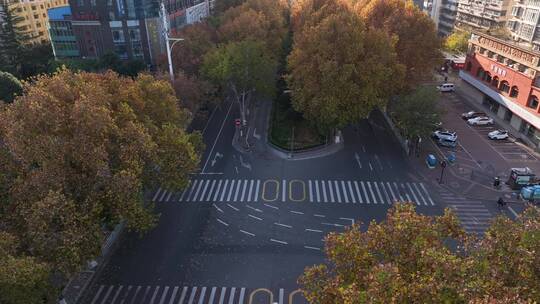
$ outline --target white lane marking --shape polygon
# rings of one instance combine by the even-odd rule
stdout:
[[[423,189],[426,194],[426,195],[428,199],[431,204],[431,205],[435,205],[430,196],[429,193],[424,186],[424,184],[422,183],[420,183],[421,188]]]
[[[219,180],[217,185],[215,193],[213,198],[212,201],[216,202],[220,193],[221,187],[223,181],[221,180]]]
[[[355,190],[357,195],[359,199],[359,202],[362,203],[363,203],[363,199],[360,193],[359,188],[357,181],[354,181]]]
[[[154,301],[158,292],[159,292],[160,288],[160,286],[157,286],[154,290],[154,292],[150,300],[150,303],[154,303]],[[112,304],[115,301],[111,301]]]
[[[428,205],[427,202],[421,192],[416,183],[412,183],[417,192],[421,198],[424,204],[424,205]]]
[[[508,208],[515,217],[516,218],[517,218],[520,216],[516,213],[517,212],[513,210],[513,207],[512,209],[509,205]]]
[[[138,294],[142,287],[143,286],[138,286],[136,289],[131,301],[130,304],[133,304]]]
[[[305,246],[304,247],[304,248],[309,249],[316,250],[320,251],[321,249],[317,247]]]
[[[199,299],[199,300],[198,304],[203,304],[204,300],[207,287],[203,287],[200,294]]]
[[[333,185],[332,181],[328,181],[328,186],[331,202],[333,203],[335,202],[334,198],[333,189]]]
[[[219,219],[217,219],[217,221],[226,226],[229,226],[229,224]]]
[[[204,173],[205,170],[211,157],[209,156],[213,155],[213,151],[215,147],[220,136],[224,126],[227,120],[231,109],[233,104],[233,102],[231,102],[231,103],[228,110],[226,115],[221,126],[214,142],[204,166],[201,172]]]
[[[206,181],[203,191],[201,194],[200,198],[199,196],[199,201],[203,201],[204,198],[208,187],[210,184],[210,180]]]
[[[340,217],[341,220],[346,220],[351,221],[352,226],[355,222],[355,220],[351,218],[348,218]]]
[[[377,201],[374,193],[371,186],[370,182],[366,182],[368,186],[369,190],[369,192],[371,193],[373,200],[374,198],[374,203],[377,204]],[[363,187],[363,182],[362,185]],[[369,204],[369,199],[368,202]]]
[[[255,236],[255,234],[253,234],[253,233],[242,230],[239,231],[241,232],[248,235],[253,236]]]
[[[120,285],[116,292],[111,301],[111,303],[114,303],[118,297],[120,293],[124,286],[122,285]]]
[[[236,211],[239,211],[239,209],[228,203],[226,205]]]
[[[285,202],[286,200],[286,180],[283,180],[282,183],[282,201]]]
[[[260,186],[260,180],[257,180],[256,185],[253,201],[256,202],[258,201],[259,190]]]
[[[313,215],[316,217],[325,218],[325,215],[315,214]]]
[[[344,225],[339,224],[335,223],[331,223],[323,222],[320,224],[328,226],[340,227],[344,227]]]
[[[173,191],[171,191],[167,197],[165,201],[168,202],[169,202],[169,200],[173,193]]]
[[[383,182],[380,182],[380,185],[381,187],[387,202],[389,203],[387,204],[392,204],[392,203],[391,199],[386,190]]]
[[[256,219],[260,221],[262,221],[262,218],[257,217],[250,214],[247,215],[250,217]]]
[[[245,288],[241,288],[241,290],[238,303],[241,304],[245,303],[244,302],[245,292]],[[213,303],[208,303],[211,304]]]
[[[165,195],[169,192],[166,190],[164,190],[162,194],[158,200],[160,202],[164,199]]]
[[[312,181],[310,180],[308,181],[309,197],[309,201],[312,202],[313,202],[313,196]]]
[[[215,295],[216,291],[216,287],[212,287],[211,292],[208,303],[213,304],[214,302]],[[171,297],[171,302],[174,298],[175,297]]]
[[[403,183],[400,183],[401,186],[404,192],[406,197],[408,198],[406,199],[410,202],[414,202],[413,201],[410,197],[408,193],[406,188]]]
[[[233,200],[235,202],[237,202],[239,193],[240,193],[240,190],[242,186],[242,180],[238,180],[236,187],[236,188]]]
[[[341,196],[339,188],[339,184],[338,181],[334,181],[335,189],[336,194],[338,202],[340,203],[342,202],[341,200]]]
[[[348,181],[347,184],[351,197],[352,202],[355,203],[357,202],[355,196],[354,197],[354,192],[353,190],[351,181]]]
[[[377,182],[373,182],[374,186],[379,198],[380,198],[380,199],[381,204],[384,204],[384,200],[380,192],[379,188],[377,184]]]
[[[230,180],[226,179],[221,192],[222,192],[219,199],[220,202],[223,202],[227,191],[227,188],[229,181]]]
[[[288,243],[284,241],[278,240],[271,238],[270,241],[282,244],[287,245]]]
[[[153,202],[155,202],[157,197],[160,193],[162,189],[160,186],[159,188],[156,192],[153,198],[152,199]]]
[[[178,198],[178,202],[180,202],[184,201],[184,197],[188,191],[191,185],[191,181],[192,180],[188,181],[188,185],[186,187],[183,191],[179,199]]]
[[[234,190],[235,186],[235,184],[236,180],[231,180],[230,188],[229,189],[229,193],[228,193],[226,201],[231,201],[232,194]]]
[[[206,201],[210,201],[210,199],[213,193],[213,191],[215,187],[215,185],[217,181],[215,180],[213,180],[210,188],[208,194],[207,198],[206,196]]]
[[[360,181],[363,192],[364,196],[365,194],[366,199],[366,203],[369,204],[370,204],[370,199],[365,187],[364,182],[361,181],[361,183]]]
[[[250,183],[248,195],[247,200],[247,202],[250,202],[251,201],[253,186],[254,186],[254,182],[256,181],[252,180],[251,179]]]
[[[315,232],[319,233],[323,233],[323,231],[321,230],[306,228],[305,231]]]
[[[191,293],[189,297],[188,304],[192,304],[194,300],[196,294],[197,288],[198,287],[193,287]]]
[[[234,286],[233,288],[232,286],[231,291],[229,298],[229,304],[233,304],[234,299],[235,295],[236,288]]]
[[[402,196],[400,190],[399,192],[399,188],[396,182],[393,183],[393,184],[396,191],[399,196],[400,200],[400,202],[403,202],[404,200]]]
[[[275,222],[274,225],[280,226],[283,227],[290,228],[288,229],[292,228],[292,226],[280,223]]]
[[[198,194],[199,194],[204,182],[206,181],[201,181],[198,186],[193,198],[192,199],[193,203],[194,202],[197,200]],[[209,181],[207,180],[206,182],[208,183]]]
[[[279,208],[275,206],[267,204],[268,203],[264,203],[263,205],[273,209],[279,210]]]
[[[315,180],[315,186],[316,190],[317,202],[320,202],[320,196],[319,185],[317,180]]]
[[[174,287],[169,303],[170,304],[174,303],[173,302],[176,297],[177,293],[179,289],[179,287],[177,286],[175,287]],[[123,302],[120,303],[123,304]]]
[[[388,188],[389,188],[393,201],[394,202],[398,201],[397,200],[397,199],[392,188],[391,184],[388,182],[386,183]]]
[[[373,170],[373,168],[371,162],[368,162],[369,167],[372,172]]]
[[[185,201],[188,202],[189,202],[192,194],[196,188],[197,184],[198,184],[199,180],[195,180],[192,185],[188,195],[187,196]]]
[[[224,299],[226,291],[226,287],[222,287],[219,300],[219,304],[223,304]],[[177,304],[182,304],[181,302]]]
[[[213,205],[219,212],[223,213],[223,210],[218,207],[214,202]]]
[[[263,211],[259,209],[258,209],[246,204],[246,207],[257,212],[258,212],[262,213]]]
[[[203,127],[202,135],[204,135],[207,128],[215,113],[218,108],[218,106],[216,106],[213,110],[206,124],[205,125],[204,129]]]
[[[407,182],[406,184],[408,188],[413,196],[416,204],[419,205],[420,205],[420,200],[418,199],[411,186],[410,183]]]
[[[323,193],[324,202],[328,202],[326,190],[325,181],[323,181],[325,180],[321,181],[321,185]]]
[[[343,191],[343,193],[344,199],[346,203],[349,203],[348,195],[347,193],[347,189],[345,185],[345,183],[342,179],[341,183],[341,187]]]
[[[240,200],[242,202],[244,202],[244,200],[247,188],[248,182],[248,180],[244,180],[242,191],[241,197]]]
[[[295,214],[299,214],[303,215],[304,213],[303,212],[295,211],[290,211],[290,212]]]

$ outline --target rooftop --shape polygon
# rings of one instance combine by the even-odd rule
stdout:
[[[53,8],[47,10],[48,14],[49,20],[61,20],[65,19],[64,16],[69,15],[71,15],[71,11],[70,6],[63,6],[59,7]]]

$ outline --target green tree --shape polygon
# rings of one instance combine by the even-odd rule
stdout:
[[[448,209],[440,216],[433,217],[417,214],[413,205],[397,203],[389,210],[385,220],[379,223],[372,221],[365,232],[356,224],[342,233],[332,233],[327,236],[325,242],[326,263],[307,268],[299,280],[307,300],[311,303],[325,304],[344,303],[358,304],[364,303],[533,303],[540,298],[540,292],[538,264],[539,260],[537,253],[540,248],[540,208],[531,207],[515,221],[502,217],[495,220],[482,239],[466,234],[460,226],[457,217]]]
[[[215,4],[214,10],[217,15],[220,15],[229,9],[240,5],[246,1],[247,0],[224,0],[220,1],[216,1]]]
[[[267,52],[263,43],[249,40],[248,41],[234,42],[223,45],[212,51],[207,54],[204,59],[202,69],[202,73],[209,81],[231,93],[234,99],[239,105],[242,121],[246,121],[246,110],[252,97],[255,93],[261,96],[268,96],[270,97],[274,95],[276,75],[277,63]]]
[[[27,30],[19,24],[24,21],[24,17],[17,15],[15,7],[10,7],[6,1],[0,1],[0,19],[4,21],[0,26],[0,52],[0,70],[7,71],[19,77],[20,68],[24,61],[23,57],[25,44],[29,41],[29,36]]]
[[[45,73],[49,72],[49,66],[54,59],[51,43],[40,43],[38,44],[27,44],[23,47],[21,57],[22,62],[20,65],[20,69],[19,73],[21,79],[28,79],[34,76]]]
[[[197,169],[203,147],[200,134],[185,132],[191,114],[180,107],[170,83],[143,74],[134,79],[121,77],[112,72],[97,74],[61,70],[53,75],[41,75],[32,83],[25,84],[24,94],[18,98],[20,102],[5,105],[0,112],[0,136],[2,140],[0,159],[0,180],[9,180],[8,190],[0,186],[3,215],[0,219],[0,229],[5,229],[16,236],[20,243],[21,255],[33,257],[40,263],[46,263],[53,271],[68,274],[78,270],[84,263],[99,254],[103,226],[109,227],[124,221],[130,229],[143,232],[151,228],[157,219],[150,205],[143,204],[143,190],[153,187],[160,181],[166,187],[181,189],[187,185],[190,173]]]
[[[383,30],[396,39],[395,50],[397,53],[399,63],[403,64],[406,68],[405,86],[413,87],[426,78],[430,79],[434,68],[440,64],[442,56],[440,52],[441,42],[434,24],[427,14],[426,14],[411,1],[395,0],[359,0],[356,5],[356,9],[369,27]]]
[[[467,51],[468,45],[468,41],[470,37],[471,33],[466,31],[454,31],[452,34],[447,37],[444,43],[444,46],[446,50],[456,53],[464,53]]]
[[[23,90],[22,83],[18,79],[8,72],[4,72],[0,71],[0,101],[8,102],[9,103],[13,101],[16,96],[21,94]]]
[[[433,130],[435,125],[440,121],[440,111],[437,107],[437,91],[431,87],[420,87],[406,95],[397,97],[394,102],[390,104],[389,109],[391,116],[395,119],[396,125],[399,129],[403,131],[408,138],[417,138],[415,137],[427,138]]]
[[[288,85],[291,90],[293,107],[297,111],[303,113],[305,118],[313,122],[320,130],[325,132],[337,127],[342,127],[367,117],[371,110],[377,107],[385,108],[389,96],[396,91],[402,80],[403,68],[397,61],[393,43],[386,33],[377,29],[368,30],[359,16],[343,2],[314,0],[308,5],[311,11],[300,24],[294,35],[293,49],[288,59],[289,66]]]

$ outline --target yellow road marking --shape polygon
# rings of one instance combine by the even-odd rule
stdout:
[[[302,202],[306,200],[306,189],[304,181],[298,180],[293,180],[289,181],[289,198],[291,201],[298,202]],[[293,184],[295,183],[299,183],[301,184],[302,194],[302,198],[297,200],[297,199],[294,198],[292,194]]]
[[[276,180],[268,180],[264,181],[262,189],[262,199],[266,202],[273,202],[277,200],[279,196],[279,182]],[[266,197],[266,186],[268,182],[275,183],[276,187],[275,196],[275,198],[271,199],[271,200]]]
[[[251,292],[249,298],[248,304],[252,304],[253,302],[254,295],[258,292],[264,292],[268,293],[269,297],[270,297],[270,301],[267,303],[274,303],[273,298],[273,293],[268,289],[264,288],[260,288]]]
[[[300,289],[296,289],[298,290],[295,290],[289,294],[289,304],[293,304],[294,295],[298,294],[298,293],[302,295],[302,291]]]

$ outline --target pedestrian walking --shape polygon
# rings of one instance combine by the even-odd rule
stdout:
[[[504,198],[500,197],[499,198],[497,202],[499,211],[501,211],[504,207],[506,204],[503,199]]]

